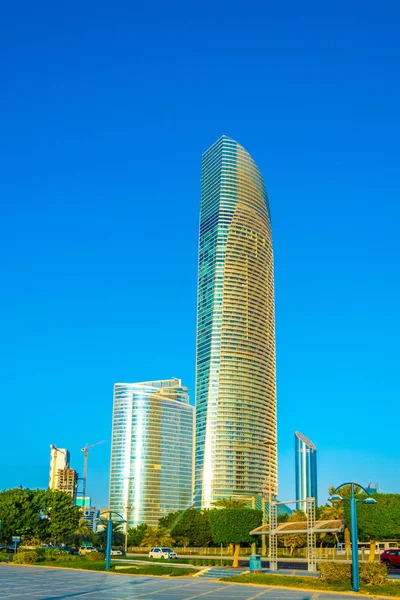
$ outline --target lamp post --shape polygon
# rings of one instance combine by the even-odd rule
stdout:
[[[333,503],[344,501],[349,501],[350,505],[350,519],[351,535],[352,557],[352,591],[358,592],[360,588],[358,549],[358,537],[357,514],[357,501],[366,504],[376,504],[376,500],[370,497],[369,492],[362,486],[353,482],[348,482],[340,485],[335,489],[329,500]],[[338,492],[338,491],[345,486],[350,486],[351,490],[351,494],[349,498],[342,498]],[[357,499],[355,496],[355,488],[361,488],[367,495],[367,499]]]
[[[110,569],[111,556],[112,536],[112,523],[115,522],[125,523],[126,522],[119,513],[114,511],[106,510],[100,514],[107,514],[107,531],[106,554],[106,560],[105,571]],[[112,520],[112,515],[117,515],[118,519]],[[104,516],[102,519],[101,515],[99,520],[104,521]]]

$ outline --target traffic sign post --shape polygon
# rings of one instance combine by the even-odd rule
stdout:
[[[20,536],[13,536],[12,538],[12,542],[15,543],[15,554],[17,551],[17,544],[20,543],[21,539]]]

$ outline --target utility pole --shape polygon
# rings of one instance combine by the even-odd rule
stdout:
[[[87,445],[80,450],[84,453],[84,463],[83,484],[83,490],[82,494],[84,499],[86,496],[86,489],[87,473],[88,451],[92,448],[98,445],[105,443],[106,440],[104,440],[91,445],[85,444]]]

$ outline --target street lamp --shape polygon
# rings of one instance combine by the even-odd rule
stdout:
[[[369,496],[369,492],[362,486],[353,482],[348,482],[340,485],[335,489],[329,500],[333,503],[344,501],[349,501],[350,505],[350,519],[351,535],[352,557],[352,591],[358,592],[360,588],[359,570],[358,547],[357,515],[357,502],[365,504],[376,504],[376,500]],[[337,492],[345,486],[350,486],[351,490],[351,496],[348,498],[344,498]],[[368,497],[364,499],[359,499],[355,498],[355,488],[361,488],[366,493]]]
[[[106,560],[105,571],[110,569],[111,556],[112,536],[112,523],[115,522],[124,523],[126,522],[118,512],[108,510],[104,510],[101,514],[107,513],[107,531],[106,554]],[[112,515],[116,515],[120,519],[115,519],[112,522]],[[104,518],[100,517],[99,521],[104,521]]]

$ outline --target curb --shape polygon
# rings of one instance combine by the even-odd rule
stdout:
[[[210,567],[208,567],[196,572],[192,577],[196,578],[199,577],[205,573],[207,573],[210,569]]]

